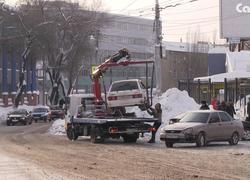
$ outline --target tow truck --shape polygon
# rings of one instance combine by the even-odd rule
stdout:
[[[154,118],[137,117],[132,113],[125,113],[125,107],[120,107],[116,110],[112,109],[107,106],[106,95],[102,96],[101,88],[100,79],[103,75],[110,67],[119,66],[125,66],[137,64],[146,64],[146,71],[149,63],[155,63],[152,61],[134,61],[130,59],[130,55],[127,49],[121,49],[120,51],[109,58],[104,62],[96,68],[96,70],[92,72],[92,77],[93,85],[92,83],[93,94],[71,94],[66,100],[67,114],[65,120],[65,127],[68,139],[71,140],[77,140],[79,136],[90,136],[91,142],[94,143],[102,143],[107,138],[118,138],[122,137],[124,142],[131,143],[135,143],[139,137],[139,135],[147,132],[151,132],[155,130],[151,124],[158,120]],[[151,99],[151,103],[146,103],[145,107],[149,108],[152,104],[152,97]],[[148,89],[147,90],[147,102],[149,102]],[[121,110],[123,113],[117,113],[117,110]],[[82,109],[79,113],[79,108]],[[152,96],[152,89],[151,91],[151,98]],[[147,86],[147,80],[146,83]]]

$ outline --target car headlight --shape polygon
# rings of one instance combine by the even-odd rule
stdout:
[[[183,129],[183,134],[192,134],[193,132],[193,128],[188,128],[184,130]]]
[[[162,132],[166,131],[165,130],[165,127],[163,127],[159,130]]]

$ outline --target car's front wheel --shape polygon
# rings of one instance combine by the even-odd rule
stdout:
[[[174,143],[172,142],[165,141],[165,144],[167,148],[172,148]]]
[[[237,145],[240,139],[239,134],[236,132],[235,131],[232,135],[230,141],[229,139],[229,144],[232,145]]]
[[[6,125],[7,123],[7,127],[8,126],[12,125],[11,121],[7,121]]]
[[[207,142],[206,141],[206,137],[204,133],[202,132],[201,132],[197,135],[196,142],[197,147],[202,147],[206,146]]]
[[[68,139],[73,141],[78,139],[78,135],[74,128],[73,128],[70,126],[69,126],[66,131]]]

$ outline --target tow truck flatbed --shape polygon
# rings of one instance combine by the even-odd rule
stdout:
[[[99,118],[89,117],[87,118],[74,118],[70,121],[73,123],[91,124],[103,124],[111,122],[146,122],[150,123],[151,121],[151,123],[156,121],[159,119],[153,118],[143,118],[145,117],[139,118],[141,117],[135,118],[116,118],[112,117],[108,118]]]

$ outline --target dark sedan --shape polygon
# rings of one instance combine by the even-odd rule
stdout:
[[[52,106],[51,108],[50,106],[51,112],[51,119],[64,119],[65,115],[65,113],[63,109],[58,106]]]
[[[44,122],[51,121],[51,113],[49,107],[36,107],[38,108],[34,108],[31,114],[33,120],[36,122],[39,120],[43,120]]]
[[[18,123],[20,123],[24,125],[31,124],[32,122],[31,116],[29,112],[25,109],[17,109],[15,110],[14,110],[9,113],[8,113],[7,117],[7,121],[6,122],[7,126],[14,125]]]

